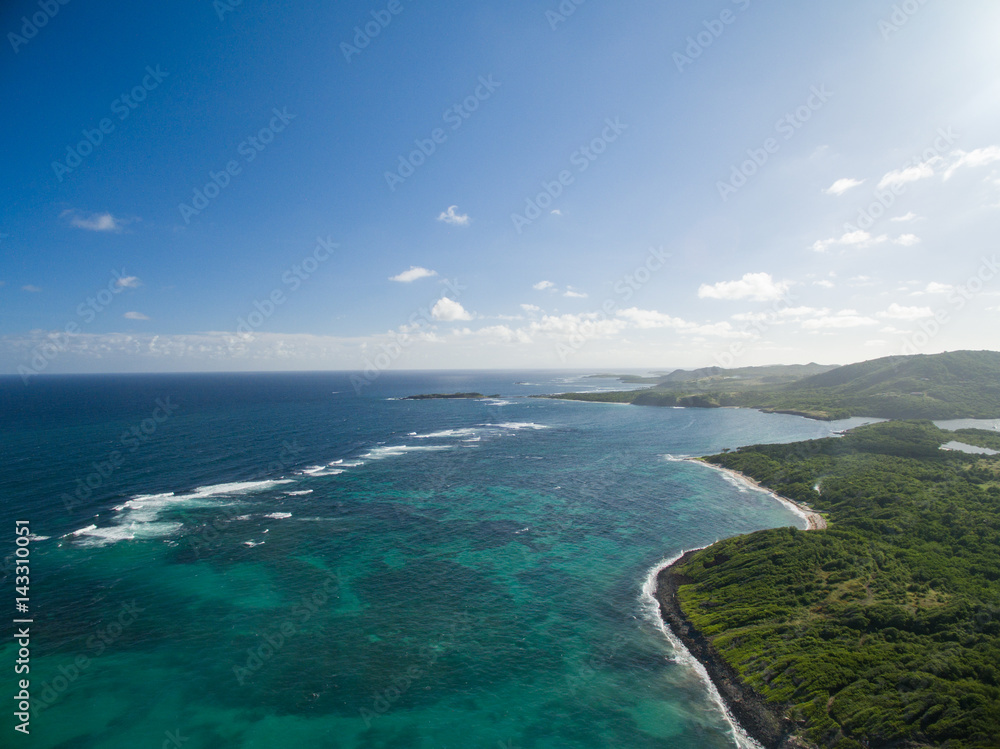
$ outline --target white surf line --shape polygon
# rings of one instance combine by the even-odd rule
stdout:
[[[706,546],[682,551],[674,557],[660,561],[650,569],[642,588],[640,602],[646,616],[663,634],[677,654],[676,660],[694,671],[705,684],[710,698],[724,716],[731,729],[734,741],[739,749],[763,749],[765,748],[750,736],[731,712],[728,706],[710,677],[706,668],[698,659],[694,657],[681,640],[674,634],[661,615],[659,603],[655,596],[658,575],[664,569],[675,563],[688,552],[702,550],[714,544],[710,544]]]
[[[809,510],[797,503],[756,482],[751,478],[735,470],[709,463],[696,458],[684,458],[679,461],[698,464],[717,471],[733,481],[738,485],[746,489],[766,494],[783,505],[794,514],[804,520],[807,526],[805,530],[825,530],[827,526],[826,520],[819,513]],[[674,457],[672,460],[677,461]]]

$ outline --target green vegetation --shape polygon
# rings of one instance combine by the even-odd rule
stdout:
[[[786,711],[800,728],[799,734],[818,746],[851,749],[866,747],[943,747],[965,749],[1000,746],[1000,456],[986,457],[939,450],[940,445],[953,439],[993,441],[998,435],[945,432],[929,422],[885,422],[860,428],[842,437],[784,445],[757,445],[705,459],[712,463],[741,471],[784,496],[810,504],[830,519],[830,530],[805,532],[792,528],[764,531],[723,541],[695,554],[676,571],[690,581],[677,591],[684,614],[752,688]]]
[[[678,370],[662,378],[651,388],[621,393],[567,393],[552,397],[580,400],[632,403],[636,405],[714,407],[734,406],[757,408],[769,412],[792,413],[819,419],[837,419],[855,416],[909,419],[1000,418],[1000,352],[982,351],[963,351],[931,355],[895,356],[834,368],[814,364],[788,367],[759,367],[725,370],[715,367],[690,372]]]

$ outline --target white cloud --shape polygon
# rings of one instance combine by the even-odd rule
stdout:
[[[841,178],[836,181],[828,188],[823,191],[824,193],[838,196],[855,187],[859,186],[865,182],[865,180],[859,180],[851,178]]]
[[[532,287],[533,289],[541,291],[555,288],[555,284],[553,282],[545,280],[534,284]]]
[[[417,266],[411,266],[408,270],[404,271],[397,275],[389,278],[390,281],[405,283],[410,283],[417,280],[438,275],[436,271]]]
[[[911,221],[917,218],[917,214],[916,214],[911,211],[904,215],[891,218],[890,220],[894,222],[906,222]]]
[[[698,292],[698,297],[715,299],[732,300],[772,301],[780,298],[786,293],[790,285],[788,282],[777,282],[767,273],[747,273],[740,280],[700,285]]]
[[[126,277],[119,277],[116,282],[116,286],[123,288],[135,288],[141,286],[141,280],[135,276],[128,276]]]
[[[472,319],[472,317],[459,302],[454,301],[447,297],[442,297],[432,308],[431,312],[433,319],[447,322],[460,321],[467,321]]]
[[[467,226],[470,222],[470,217],[466,214],[461,214],[457,213],[457,205],[452,205],[438,216],[437,220],[450,225],[461,226]]]
[[[683,331],[687,334],[701,336],[712,336],[730,338],[745,338],[754,336],[750,332],[734,330],[732,326],[729,322],[724,321],[716,323],[701,325],[697,325]]]
[[[905,234],[891,241],[895,244],[906,246],[912,246],[920,242],[920,238],[913,234]]]
[[[882,243],[888,240],[888,235],[881,235],[874,237],[868,232],[861,230],[845,233],[839,238],[832,238],[816,241],[810,248],[817,252],[824,252],[833,246],[850,246],[860,248],[865,248],[873,245]]]
[[[115,217],[108,212],[91,214],[87,215],[72,209],[68,209],[62,212],[61,216],[68,219],[71,226],[85,230],[103,232],[120,232],[127,221]]]
[[[560,209],[554,209],[550,211],[551,216],[552,215],[561,216],[563,215]]]
[[[129,311],[122,316],[127,319],[134,320],[149,320],[149,317],[139,312],[135,311]]]
[[[577,291],[570,287],[563,294],[564,297],[573,298],[587,298],[589,294],[582,292]]]
[[[959,157],[949,166],[944,175],[945,180],[950,179],[954,172],[963,167],[974,167],[983,166],[1000,160],[1000,146],[991,146],[974,150],[970,152],[958,151],[953,152],[951,155]]]
[[[557,337],[580,338],[588,339],[615,336],[627,327],[627,322],[620,320],[605,319],[601,313],[592,313],[566,314],[560,316],[546,315],[540,320],[531,322],[528,328],[529,332],[542,333]]]
[[[33,293],[37,293],[43,291],[40,287],[33,285],[30,284],[22,286],[22,290]]]
[[[521,304],[520,306],[522,310],[530,313],[533,312],[540,312],[541,308],[535,305],[531,304]]]
[[[682,319],[652,310],[645,310],[634,307],[629,309],[619,310],[616,315],[632,323],[638,329],[651,329],[664,328],[681,329],[693,326]]]
[[[924,293],[933,294],[949,293],[953,290],[953,286],[949,284],[944,284],[936,282],[929,282],[924,290]]]
[[[933,311],[927,307],[906,307],[902,306],[897,303],[893,303],[885,310],[878,313],[878,317],[889,319],[912,321],[933,316]]]
[[[869,276],[859,275],[849,279],[849,285],[853,287],[864,287],[877,285],[879,282]]]
[[[859,315],[853,310],[843,310],[835,315],[811,319],[804,321],[802,325],[803,329],[813,330],[855,328],[878,324],[876,320],[869,317]]]
[[[931,177],[935,174],[933,163],[940,160],[939,156],[929,161],[913,166],[889,172],[883,176],[878,185],[878,189],[884,189],[888,187],[898,187],[911,182],[917,181]]]
[[[512,343],[521,343],[525,344],[533,342],[530,336],[524,329],[513,329],[505,325],[483,327],[475,332],[465,328],[463,332],[476,337],[484,339],[489,342]]]
[[[747,337],[749,333],[735,330],[728,321],[706,324],[698,324],[654,310],[647,310],[634,307],[616,312],[616,316],[630,323],[631,327],[644,330],[655,329],[668,329],[675,330],[690,336],[740,337]]]
[[[733,314],[731,319],[741,322],[750,322],[767,321],[772,324],[783,324],[790,319],[800,319],[804,317],[826,316],[832,311],[828,308],[816,308],[803,306],[801,307],[787,308],[779,310],[769,310],[757,312],[744,312]]]
[[[829,314],[830,310],[827,308],[815,308],[804,306],[799,307],[786,308],[777,313],[782,317],[791,317],[820,316]]]
[[[813,285],[820,286],[826,288],[832,288],[836,285],[834,283],[828,280],[813,281]]]

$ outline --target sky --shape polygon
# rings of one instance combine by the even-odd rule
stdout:
[[[992,0],[845,0],[837,3],[556,0],[467,3],[418,0],[101,2],[37,0],[0,5],[0,144],[0,374],[185,371],[365,370],[371,378],[387,370],[463,368],[632,369],[858,361],[888,355],[997,347],[1000,316],[1000,7]]]

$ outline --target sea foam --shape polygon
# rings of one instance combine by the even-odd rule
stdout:
[[[684,550],[672,557],[662,560],[650,568],[645,578],[639,598],[641,610],[649,622],[653,624],[667,639],[675,653],[675,662],[693,670],[706,685],[711,700],[724,715],[731,728],[735,742],[740,749],[763,749],[763,747],[747,733],[732,714],[712,680],[703,664],[694,657],[679,638],[673,633],[662,618],[658,602],[655,596],[658,575],[665,568],[675,563],[688,551],[696,551],[706,547],[700,547],[696,549]]]

